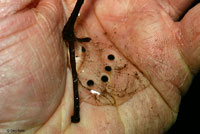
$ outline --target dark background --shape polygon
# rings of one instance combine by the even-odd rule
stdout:
[[[179,112],[178,117],[176,122],[172,127],[166,134],[196,134],[200,133],[200,129],[199,131],[200,125],[199,121],[200,115],[200,108],[199,110],[200,103],[199,105],[200,99],[199,100],[200,96],[199,92],[200,88],[200,73],[198,73],[196,77],[194,79],[192,84],[189,89],[187,93],[182,99]]]

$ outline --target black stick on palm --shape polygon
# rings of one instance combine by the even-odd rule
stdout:
[[[67,43],[69,44],[70,60],[71,67],[72,71],[73,81],[74,101],[74,114],[71,118],[71,121],[74,123],[78,123],[80,120],[79,107],[79,103],[78,86],[78,77],[76,69],[75,53],[75,49],[74,45],[75,41],[88,42],[92,39],[88,38],[76,38],[75,34],[74,33],[74,25],[75,23],[80,10],[83,4],[84,0],[77,0],[75,7],[72,12],[71,16],[69,18],[63,30],[63,40]]]

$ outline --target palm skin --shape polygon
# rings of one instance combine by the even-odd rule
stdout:
[[[65,23],[71,12],[75,3],[74,0],[62,2],[58,0],[40,0],[33,8],[29,2],[27,8],[20,7],[25,10],[20,10],[13,15],[9,12],[2,11],[0,26],[0,98],[0,112],[2,116],[0,118],[0,125],[1,131],[5,131],[9,128],[26,130],[25,133],[47,134],[64,133],[68,134],[83,133],[89,134],[100,133],[131,134],[162,133],[170,127],[176,119],[177,114],[182,95],[186,92],[192,80],[193,75],[198,71],[200,63],[199,54],[199,19],[198,12],[200,9],[199,4],[193,9],[179,22],[175,22],[191,3],[182,0],[172,6],[165,1],[148,0],[140,1],[129,0],[117,1],[112,0],[90,1],[86,1],[81,11],[81,14],[77,22],[75,32],[78,37],[84,37],[88,36],[92,38],[91,42],[87,44],[86,50],[93,50],[94,46],[95,42],[101,42],[101,46],[95,46],[99,48],[107,48],[106,44],[113,46],[121,56],[129,62],[131,68],[140,74],[140,79],[146,87],[138,90],[127,100],[121,104],[116,106],[107,105],[103,106],[96,106],[86,102],[82,102],[80,106],[81,122],[77,124],[72,124],[70,119],[73,112],[73,96],[71,72],[67,67],[67,49],[62,39],[61,33]],[[113,50],[107,49],[105,53]],[[87,67],[87,61],[83,63]],[[100,64],[102,61],[95,61]],[[88,66],[95,66],[93,63]],[[7,13],[8,17],[3,15]],[[93,74],[87,74],[92,77]],[[82,70],[81,66],[78,70]]]

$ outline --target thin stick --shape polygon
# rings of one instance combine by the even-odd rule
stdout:
[[[76,69],[75,53],[74,42],[75,41],[70,41],[68,42],[69,44],[70,60],[72,72],[73,79],[73,83],[74,99],[74,114],[71,118],[71,121],[74,123],[76,123],[80,121],[80,117],[79,110],[80,110],[79,105],[79,101],[78,86],[78,77]]]
[[[84,1],[85,0],[77,0],[75,7],[72,13],[65,26],[63,30],[63,40],[64,40],[69,44],[70,60],[71,67],[72,71],[73,81],[74,101],[74,114],[71,118],[71,121],[74,123],[78,123],[80,121],[80,117],[79,110],[80,110],[79,106],[79,102],[78,85],[78,77],[76,69],[75,54],[75,49],[74,44],[77,39],[74,34],[74,25],[76,21],[78,14],[81,8]]]

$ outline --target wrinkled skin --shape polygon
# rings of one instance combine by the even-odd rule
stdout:
[[[0,1],[0,112],[0,134],[8,133],[8,129],[19,130],[25,130],[24,134],[101,134],[160,134],[169,129],[176,119],[181,98],[186,92],[192,81],[193,76],[197,73],[200,66],[200,15],[199,17],[200,8],[199,4],[189,11],[183,19],[179,22],[175,21],[189,8],[193,1],[183,0],[91,0],[86,0],[76,24],[75,32],[78,37],[84,37],[88,36],[92,38],[91,42],[84,44],[87,52],[91,55],[91,65],[87,60],[87,55],[83,60],[78,62],[78,71],[81,78],[99,77],[93,73],[81,74],[81,69],[92,67],[95,72],[95,62],[101,65],[106,60],[100,60],[96,61],[94,52],[98,57],[109,54],[111,51],[116,53],[116,62],[121,56],[127,64],[127,71],[138,73],[139,85],[136,89],[134,84],[128,88],[134,90],[130,96],[117,105],[103,105],[99,106],[84,100],[85,94],[81,92],[87,90],[80,86],[81,97],[80,112],[81,119],[80,123],[76,124],[71,123],[71,116],[73,113],[73,93],[71,73],[68,66],[67,49],[62,39],[62,30],[75,4],[76,0],[29,0],[25,2],[21,0],[17,0],[9,2]],[[122,85],[126,80],[130,82],[135,81],[136,77],[130,78],[126,76],[128,80],[123,77],[118,77],[118,86]],[[113,73],[109,77],[111,80],[117,74]],[[99,49],[103,49],[102,53],[98,52]],[[110,49],[107,44],[112,47]]]

